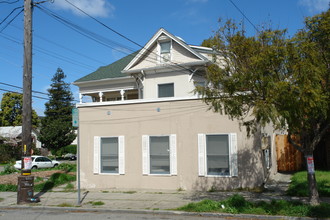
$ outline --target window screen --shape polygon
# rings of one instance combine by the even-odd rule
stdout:
[[[158,96],[159,98],[164,97],[174,97],[174,83],[171,83],[167,84],[159,84],[158,87]]]
[[[170,152],[169,137],[167,136],[161,136],[159,137],[150,137],[150,174],[170,174]]]
[[[118,173],[118,138],[116,137],[112,137],[114,138],[101,138],[101,172],[104,173]]]
[[[206,142],[207,164],[207,174],[210,175],[229,175],[229,144],[228,135],[207,135],[206,138]]]

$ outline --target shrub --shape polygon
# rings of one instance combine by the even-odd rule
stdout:
[[[21,148],[19,147],[6,144],[0,144],[0,163],[12,163],[17,160],[20,159],[22,152],[21,153]]]
[[[17,171],[12,165],[8,164],[6,166],[5,164],[4,171],[1,172],[0,175],[5,175],[13,173],[16,173]]]

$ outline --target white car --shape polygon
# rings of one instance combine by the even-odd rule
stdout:
[[[31,169],[46,168],[52,168],[57,166],[61,163],[58,161],[49,159],[49,158],[42,156],[31,156],[32,160],[32,164]],[[14,166],[17,169],[21,169],[21,160],[17,160]]]

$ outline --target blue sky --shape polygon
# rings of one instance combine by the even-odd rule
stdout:
[[[145,45],[160,27],[164,28],[173,34],[182,38],[189,44],[200,45],[203,40],[209,38],[218,27],[218,19],[233,19],[237,21],[244,19],[242,12],[255,26],[259,27],[264,24],[270,25],[274,28],[287,29],[291,36],[299,29],[303,27],[303,21],[305,17],[312,16],[328,9],[330,0],[198,0],[169,0],[165,1],[145,0],[57,0],[39,4],[39,8],[35,7],[33,11],[33,90],[46,93],[52,78],[58,67],[62,68],[67,76],[66,82],[70,83],[94,71],[101,66],[107,65],[133,51],[140,49],[137,45],[125,39],[74,8],[68,1],[110,28],[140,45]],[[0,89],[21,92],[19,88],[4,85],[3,83],[22,87],[23,45],[23,13],[18,14],[24,2],[23,0],[0,0]],[[93,32],[93,36],[104,44],[97,42],[80,34],[64,25],[65,21],[75,25],[81,30]],[[45,99],[33,98],[33,107],[39,115],[43,115]],[[255,28],[245,19],[248,34],[255,35]],[[71,89],[76,99],[78,99],[78,87],[71,85]],[[61,24],[54,16],[59,16],[64,19]],[[33,95],[46,98],[45,95],[34,93]],[[13,11],[6,21],[1,22]],[[0,100],[4,91],[0,91]],[[17,15],[14,21],[10,21]]]

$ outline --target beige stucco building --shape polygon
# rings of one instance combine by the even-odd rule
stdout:
[[[205,75],[207,66],[220,56],[210,48],[188,45],[181,39],[161,28],[140,51],[129,55],[78,80],[74,84],[78,86],[80,91],[81,103],[77,104],[79,111],[79,132],[81,175],[81,187],[88,189],[108,189],[112,188],[127,189],[172,189],[199,190],[245,188],[252,188],[262,185],[270,166],[269,153],[262,143],[262,137],[270,135],[264,131],[248,138],[245,130],[238,121],[230,120],[228,116],[213,112],[193,91],[196,85],[205,85]],[[91,97],[92,102],[82,102],[84,96]],[[271,146],[270,141],[267,145]]]

